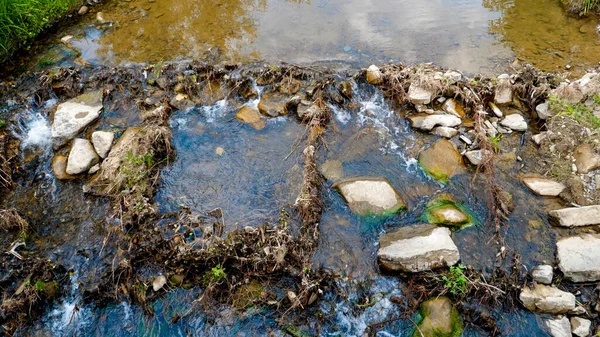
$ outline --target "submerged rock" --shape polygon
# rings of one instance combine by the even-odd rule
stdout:
[[[541,196],[557,196],[567,187],[563,184],[546,178],[532,177],[526,177],[522,179],[522,180],[525,185],[532,191],[537,194]]]
[[[92,145],[87,139],[75,138],[68,157],[66,172],[67,174],[74,175],[86,172],[94,165],[99,162],[99,158]]]
[[[242,121],[242,122],[250,124],[254,129],[258,130],[262,130],[266,125],[266,123],[261,116],[258,110],[248,106],[241,108],[236,115],[236,118]]]
[[[344,177],[344,170],[341,162],[337,160],[327,160],[320,166],[320,170],[323,175],[327,180],[332,181],[336,181]]]
[[[56,149],[63,145],[67,142],[72,139],[90,124],[99,117],[103,107],[102,100],[102,93],[99,89],[98,91],[89,92],[58,105],[57,110],[54,115],[52,127],[52,139],[53,147]]]
[[[460,208],[457,205],[453,199],[449,196],[441,196],[434,199],[428,203],[424,216],[428,223],[433,224],[450,226],[455,227],[461,227],[471,222],[471,217]]]
[[[583,144],[574,149],[573,156],[575,160],[575,164],[577,168],[577,172],[581,174],[587,173],[600,167],[600,158],[595,152],[590,144]]]
[[[440,296],[429,300],[421,304],[420,313],[423,317],[412,337],[437,337],[441,336],[450,337],[458,337],[462,335],[463,329],[462,320],[456,308],[453,306],[451,300],[444,296]]]
[[[283,94],[277,92],[269,91],[271,92],[266,92],[262,95],[258,105],[258,109],[261,114],[268,117],[275,117],[282,116],[287,114],[286,105],[287,96]]]
[[[563,316],[549,317],[541,317],[537,316],[538,326],[552,337],[571,337],[571,330],[570,323],[568,318]]]
[[[446,139],[441,139],[433,145],[420,153],[418,158],[418,162],[427,173],[437,180],[445,182],[452,177],[457,174],[466,172],[462,161],[462,157],[454,144]]]
[[[357,178],[346,179],[335,184],[333,187],[338,189],[348,204],[349,208],[355,213],[362,215],[372,214],[381,215],[394,213],[407,207],[404,201],[386,178],[359,177]]]
[[[74,179],[78,178],[72,175],[71,175],[66,172],[67,164],[67,157],[61,154],[56,154],[58,155],[55,155],[52,161],[52,169],[54,174],[57,179],[62,180],[68,180]]]
[[[383,76],[380,70],[377,66],[374,65],[370,65],[366,72],[366,77],[367,83],[374,85],[380,84],[383,80]]]
[[[565,238],[558,240],[556,244],[557,248],[557,257],[560,269],[563,273],[566,279],[575,282],[581,282],[596,281],[600,280],[600,245],[600,234],[586,234],[579,236],[574,236]]]
[[[528,127],[527,123],[522,115],[516,113],[506,116],[500,123],[501,125],[513,130],[518,131],[526,131]]]
[[[114,132],[100,131],[93,132],[91,137],[94,148],[97,153],[101,158],[105,158],[110,150],[110,149],[114,140],[115,136]]]
[[[576,303],[575,296],[572,294],[553,287],[540,284],[536,284],[533,288],[525,287],[521,292],[519,297],[525,307],[530,311],[538,313],[563,314],[575,309]]]
[[[448,228],[427,224],[404,227],[387,233],[379,237],[379,249],[377,253],[379,263],[382,268],[390,271],[419,272],[455,265],[459,261],[460,257],[458,249],[451,238],[451,233]]]
[[[408,94],[408,100],[415,105],[420,104],[425,105],[430,103],[434,93],[429,90],[418,85],[412,82],[409,87]]]
[[[575,227],[582,226],[595,225],[600,224],[600,205],[594,205],[592,206],[588,206],[567,208],[556,210],[550,211],[549,215],[556,218],[558,221],[560,226],[567,227]]]

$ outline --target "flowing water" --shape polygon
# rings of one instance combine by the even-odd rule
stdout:
[[[600,43],[596,18],[578,19],[567,17],[557,0],[364,1],[352,0],[238,0],[202,1],[134,0],[110,3],[102,8],[105,25],[89,19],[56,34],[57,39],[69,33],[75,36],[69,45],[43,44],[49,51],[33,55],[27,68],[85,62],[95,65],[140,62],[156,63],[169,60],[201,57],[208,47],[219,47],[221,60],[233,62],[280,61],[299,63],[340,62],[360,66],[392,60],[413,63],[430,61],[466,72],[494,74],[505,71],[514,56],[547,71],[561,70],[569,63],[577,73],[600,62]],[[386,218],[359,217],[351,213],[340,195],[326,182],[320,242],[312,262],[315,268],[322,267],[342,277],[338,285],[348,293],[345,299],[328,292],[318,309],[326,319],[322,336],[362,336],[368,326],[400,315],[391,298],[403,296],[406,285],[395,277],[380,275],[375,258],[378,237],[388,230],[419,222],[426,203],[439,193],[448,192],[470,209],[477,224],[454,233],[454,239],[461,252],[462,263],[490,272],[498,250],[489,241],[494,229],[481,225],[489,218],[484,180],[473,180],[473,171],[454,178],[447,186],[430,179],[415,162],[416,155],[438,138],[412,131],[402,111],[392,110],[374,86],[354,84],[353,111],[332,107],[335,117],[326,135],[327,147],[319,153],[319,167],[335,163],[344,177],[385,176],[405,199],[409,209],[407,213]],[[217,308],[215,317],[199,312],[172,324],[173,314],[185,312],[201,290],[175,289],[151,304],[157,315],[149,317],[141,308],[126,302],[97,307],[81,298],[81,289],[95,282],[111,262],[100,259],[104,236],[102,229],[109,220],[109,201],[84,196],[80,181],[62,182],[55,180],[51,169],[50,124],[47,113],[59,102],[53,98],[24,110],[12,132],[21,140],[24,176],[5,203],[22,211],[38,231],[37,249],[70,270],[70,292],[61,298],[28,333],[38,336],[235,336],[285,335],[266,309],[254,308],[240,314],[225,306]],[[290,116],[271,119],[260,132],[234,118],[240,106],[223,99],[212,105],[174,111],[170,119],[177,160],[164,168],[156,198],[161,212],[177,211],[182,205],[200,213],[221,208],[226,231],[276,221],[281,208],[293,203],[298,194],[304,164],[299,160],[305,127]],[[506,141],[516,153],[499,166],[502,186],[516,199],[506,236],[506,246],[521,254],[526,267],[554,260],[554,240],[563,233],[548,223],[546,210],[558,205],[556,200],[536,197],[519,183],[514,158],[521,154],[519,135],[510,135]],[[505,336],[543,335],[536,326],[534,315],[523,311],[505,312],[499,309],[492,313]],[[121,130],[140,121],[135,115],[110,110],[101,125]],[[383,326],[376,336],[407,336],[413,323],[399,318]],[[354,305],[361,295],[356,280],[372,280],[367,294],[376,299],[373,306],[358,311]],[[486,335],[475,328],[467,328],[465,336]],[[257,99],[244,103],[255,107]]]

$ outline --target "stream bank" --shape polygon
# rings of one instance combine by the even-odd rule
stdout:
[[[5,325],[18,335],[30,327],[56,335],[85,334],[95,327],[110,333],[110,322],[124,319],[129,325],[124,335],[148,332],[164,335],[194,329],[194,333],[273,334],[370,335],[414,333],[419,319],[413,316],[424,299],[447,294],[463,319],[465,335],[518,335],[519,331],[533,331],[542,336],[547,324],[526,310],[564,314],[596,320],[593,272],[583,277],[565,264],[562,257],[577,253],[568,241],[555,257],[557,241],[582,237],[595,250],[595,226],[567,227],[593,224],[563,222],[559,212],[557,226],[548,213],[571,205],[578,198],[594,205],[594,178],[597,165],[585,172],[560,171],[562,175],[549,175],[542,161],[576,160],[579,146],[594,143],[597,74],[569,84],[562,77],[515,64],[514,75],[469,78],[456,71],[425,65],[410,67],[392,64],[355,71],[293,65],[234,65],[189,61],[149,66],[60,68],[23,77],[5,94],[7,129],[20,143],[12,193],[3,198],[4,209],[15,208],[35,232],[17,252],[27,260],[46,257],[65,271],[56,279],[41,275],[38,279],[59,285],[61,292],[50,309],[16,321],[4,310]],[[550,283],[577,296],[583,307],[548,311],[547,306],[529,306],[523,297],[528,285]],[[442,250],[408,256],[401,248],[426,237],[443,240],[455,251],[452,259]],[[2,285],[8,298],[18,298],[17,290],[27,283],[27,274],[11,273]],[[532,266],[554,264],[550,280],[527,275]],[[563,119],[580,126],[565,136],[562,124]],[[416,226],[428,222],[428,235],[414,235]],[[582,191],[555,185],[572,186],[571,179],[581,180]],[[58,132],[65,115],[72,132]],[[4,255],[3,261],[19,265],[18,256]],[[523,183],[520,175],[546,175]],[[385,243],[405,242],[387,250]],[[548,132],[537,148],[540,131]],[[155,323],[144,323],[144,317],[156,317]],[[77,159],[76,171],[67,169]],[[100,162],[97,172],[86,173]],[[569,147],[557,142],[570,139]],[[538,189],[540,183],[551,191]]]

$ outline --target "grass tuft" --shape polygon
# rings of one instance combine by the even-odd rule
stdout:
[[[6,61],[15,50],[29,43],[40,33],[54,23],[81,1],[78,0],[0,0],[0,62]]]

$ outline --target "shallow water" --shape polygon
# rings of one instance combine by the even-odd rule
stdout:
[[[54,42],[67,34],[75,35],[69,47],[44,41],[41,52],[23,69],[31,69],[36,65],[70,64],[79,55],[79,61],[94,64],[126,64],[130,62],[155,63],[179,59],[201,58],[209,48],[220,51],[220,60],[245,63],[255,61],[304,63],[325,62],[342,62],[363,67],[373,63],[400,62],[411,64],[426,62],[457,69],[468,74],[481,73],[491,75],[507,71],[514,58],[531,63],[544,71],[563,71],[568,64],[572,73],[577,76],[600,61],[600,36],[597,31],[598,17],[579,18],[568,16],[558,0],[444,0],[430,1],[408,0],[365,1],[353,0],[286,1],[278,0],[233,0],[207,1],[133,0],[128,2],[112,2],[98,9],[93,8],[80,24],[56,34]],[[97,10],[102,11],[105,24],[100,24],[94,19]]]

